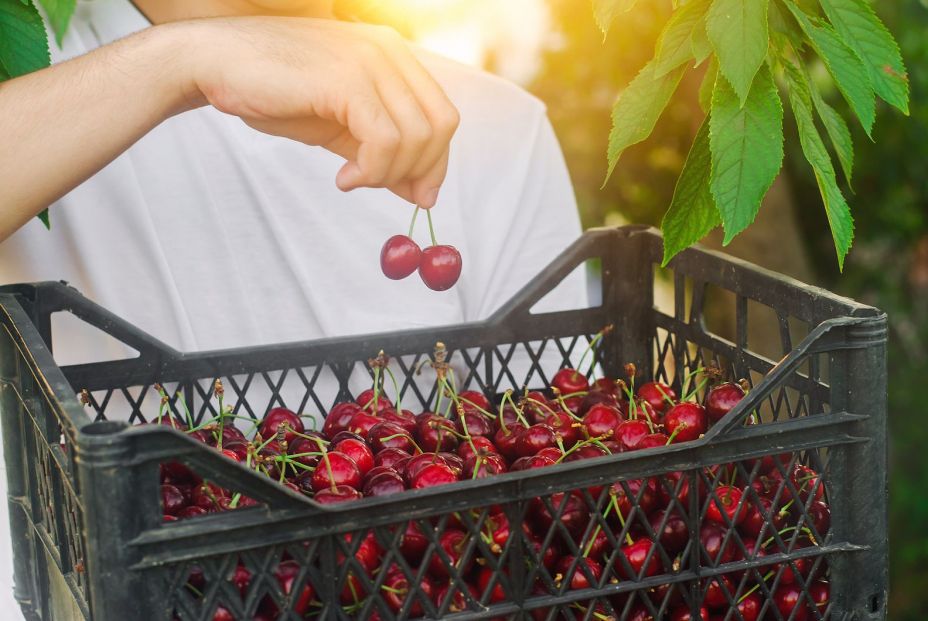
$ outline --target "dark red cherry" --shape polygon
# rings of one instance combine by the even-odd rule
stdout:
[[[535,424],[521,431],[518,436],[515,442],[515,453],[521,457],[527,457],[537,454],[540,450],[556,445],[556,435],[554,430],[546,424]]]
[[[169,515],[175,516],[179,514],[183,508],[187,505],[185,498],[179,489],[173,485],[167,484],[161,485],[161,501],[163,513]]]
[[[387,240],[381,250],[380,263],[384,275],[393,280],[405,279],[419,268],[422,252],[418,244],[406,235],[394,235]]]
[[[728,523],[723,515],[727,516],[728,520],[736,526],[740,524],[746,517],[747,511],[744,505],[741,501],[743,493],[741,489],[736,487],[725,485],[721,485],[714,491],[717,497],[712,497],[706,513],[706,519],[719,523],[727,527]]]
[[[647,402],[656,412],[661,413],[665,411],[671,405],[668,401],[676,402],[677,398],[677,394],[671,387],[658,381],[644,383],[637,388],[637,396]]]
[[[402,473],[405,469],[405,465],[412,456],[411,454],[400,449],[390,448],[385,448],[377,453],[374,458],[375,466],[386,466],[392,468]]]
[[[330,438],[339,432],[347,429],[350,422],[354,415],[362,409],[358,404],[351,402],[338,403],[332,408],[327,416],[322,430],[324,435]]]
[[[390,495],[404,491],[406,488],[403,478],[399,473],[382,472],[364,481],[363,494],[366,496],[383,496]]]
[[[695,403],[688,402],[678,404],[669,409],[664,415],[663,422],[667,432],[675,443],[680,443],[695,440],[706,432],[708,425],[706,412],[704,407]]]
[[[794,584],[780,586],[774,593],[773,598],[774,605],[783,619],[790,619],[793,621],[806,621],[809,617],[810,613],[807,602],[803,596],[802,587]]]
[[[404,427],[392,422],[383,421],[376,424],[368,430],[368,435],[367,440],[374,452],[378,453],[387,448],[399,449],[411,454],[415,449],[415,444],[410,433]]]
[[[603,569],[600,563],[587,557],[563,556],[556,565],[557,573],[561,578],[561,582],[568,582],[570,589],[581,589],[596,588],[602,575]],[[574,566],[576,560],[576,566]]]
[[[655,575],[661,571],[661,564],[659,552],[654,548],[654,544],[650,539],[640,538],[629,544],[623,545],[620,551],[631,567],[633,573],[629,574],[628,570],[619,558],[616,559],[616,570],[626,578],[633,579],[649,577]]]
[[[304,426],[299,416],[291,410],[281,407],[270,409],[263,419],[259,427],[259,432],[264,439],[268,439],[275,435],[282,425],[286,425],[287,429],[284,435],[287,442],[291,442],[297,437],[296,433],[302,433],[304,430]]]
[[[737,384],[728,382],[716,386],[709,390],[705,402],[706,412],[711,422],[716,422],[725,416],[744,397],[745,393],[743,389]]]
[[[437,291],[443,291],[452,287],[459,279],[462,269],[462,258],[460,253],[455,247],[448,245],[435,245],[423,250],[418,269],[421,278],[428,288]]]
[[[335,504],[352,500],[356,500],[362,498],[362,494],[356,488],[345,485],[339,485],[333,488],[324,488],[315,493],[313,500],[323,505]]]
[[[374,455],[370,448],[364,441],[353,439],[347,439],[340,442],[334,446],[334,451],[343,453],[353,460],[360,471],[362,478],[374,465]]]
[[[457,454],[465,460],[465,461],[474,455],[481,454],[485,455],[490,454],[494,454],[498,452],[497,448],[491,439],[483,436],[477,436],[462,442],[457,449]]]

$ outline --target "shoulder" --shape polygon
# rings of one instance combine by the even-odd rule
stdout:
[[[414,51],[417,57],[445,91],[462,114],[462,126],[472,119],[489,128],[499,129],[500,124],[511,130],[534,131],[546,120],[546,108],[543,102],[515,84],[485,71],[471,67],[415,46]]]

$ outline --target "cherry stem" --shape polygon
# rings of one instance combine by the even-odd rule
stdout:
[[[240,500],[241,496],[242,496],[240,492],[236,492],[233,496],[229,504],[229,507],[233,509],[236,508]]]
[[[390,378],[396,394],[396,408],[397,412],[402,413],[401,404],[401,393],[395,376],[389,366],[385,365],[384,370]]]
[[[472,401],[465,398],[458,396],[458,400],[472,407],[480,413],[489,419],[495,419],[496,417],[493,413],[480,407]]]
[[[667,443],[666,441],[665,446],[671,444],[675,438],[682,430],[686,428],[685,424],[678,427],[677,427],[668,438]]]
[[[380,382],[380,366],[379,364],[374,367],[374,374],[373,397],[371,403],[371,412],[376,415],[379,411]]]
[[[595,368],[597,362],[596,358],[595,347],[602,338],[605,335],[612,331],[614,325],[610,324],[599,331],[590,341],[580,360],[577,365],[577,371],[581,368],[587,356],[592,353],[592,360],[590,369],[591,373]]]
[[[500,413],[500,417],[502,421],[502,411],[506,401],[508,401],[513,408],[516,413],[517,419],[521,422],[527,427],[530,426],[524,416],[521,409],[518,407],[512,398],[512,390],[510,389],[504,393],[503,400],[501,404]]]
[[[180,402],[184,411],[187,422],[190,429],[194,427],[193,419],[185,399],[179,398]],[[176,394],[176,397],[180,397],[182,392],[178,391]]]
[[[626,524],[625,519],[619,507],[615,491],[610,488],[610,501],[618,517],[623,530],[626,530]],[[633,545],[634,541],[629,532],[626,531],[625,538],[628,545]]]
[[[407,237],[412,238],[417,217],[420,210],[420,206],[416,205],[411,221],[408,231]]]
[[[685,377],[681,387],[681,403],[686,401],[704,387],[708,380],[708,378],[704,379],[702,383],[691,394],[688,389],[693,377],[700,373],[704,372],[704,367],[700,367],[689,372]]]
[[[435,234],[432,220],[431,215],[431,210],[429,209],[425,211],[427,214],[429,231],[433,247],[434,246],[438,246]]]
[[[737,600],[736,604],[740,604],[749,596],[760,588],[760,584],[756,584]],[[764,576],[764,581],[767,581],[767,576]],[[774,572],[770,572],[769,576],[771,574]]]

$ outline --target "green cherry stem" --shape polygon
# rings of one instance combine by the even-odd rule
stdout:
[[[411,221],[408,231],[408,237],[412,238],[417,217],[420,210],[420,207],[417,205],[415,208]]]
[[[432,220],[431,215],[431,209],[426,210],[428,222],[429,231],[431,240],[433,246],[438,246],[435,234]]]

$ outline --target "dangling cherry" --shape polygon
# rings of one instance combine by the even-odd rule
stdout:
[[[462,258],[459,251],[455,247],[448,245],[439,245],[426,248],[422,253],[422,258],[418,268],[420,276],[427,287],[435,291],[444,291],[452,287],[459,279],[462,269]]]
[[[381,268],[385,276],[393,280],[400,280],[406,278],[419,268],[423,250],[409,236],[399,234],[391,237],[386,241],[381,251],[380,260]]]
[[[462,258],[460,252],[452,245],[438,245],[434,233],[430,210],[427,211],[430,232],[433,245],[423,250],[418,269],[421,278],[428,288],[437,291],[443,291],[452,287],[459,279],[462,269]]]

